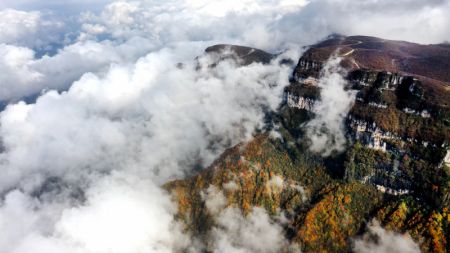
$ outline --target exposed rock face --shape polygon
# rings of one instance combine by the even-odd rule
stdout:
[[[385,104],[373,102],[369,102],[368,105],[374,107],[384,109],[386,109],[388,106]]]
[[[374,68],[363,68],[356,63],[356,67],[343,61],[343,66],[349,71],[347,76],[348,88],[358,90],[355,106],[348,118],[348,129],[352,139],[359,142],[367,149],[383,152],[387,157],[400,157],[405,156],[417,159],[428,159],[427,152],[419,151],[419,148],[433,148],[439,153],[438,145],[445,139],[445,131],[442,126],[442,118],[437,120],[434,116],[449,114],[444,101],[440,100],[438,104],[434,104],[425,98],[428,83],[422,78],[397,70],[393,72]],[[286,89],[286,103],[289,107],[303,109],[314,112],[314,102],[319,96],[310,96],[308,91],[318,80],[325,60],[334,52],[330,51],[324,52],[320,48],[312,47],[300,60],[294,72],[294,83],[291,88]],[[412,176],[394,169],[392,164],[386,164],[375,169],[376,174],[368,175],[364,182],[372,184],[381,192],[396,196],[412,194]],[[418,119],[407,115],[419,116],[423,119],[418,127],[403,126],[400,122],[420,121]],[[434,135],[425,134],[427,130],[416,130],[412,131],[409,129],[425,129],[429,118],[434,125]],[[316,80],[306,84],[305,80]],[[435,160],[431,166],[437,166]],[[442,194],[441,199],[448,195]],[[354,52],[348,49],[349,54]],[[396,127],[388,127],[392,124]],[[352,113],[356,113],[354,118]],[[348,51],[344,49],[340,51]],[[443,203],[447,203],[444,199]]]
[[[320,62],[307,59],[309,58],[301,57],[294,72],[294,79],[297,81],[303,78],[307,78],[311,76],[316,78],[318,77],[323,66],[322,62]]]
[[[307,110],[312,112],[314,107],[315,101],[313,99],[305,97],[300,97],[288,92],[285,92],[285,100],[287,104],[290,108],[295,108]]]
[[[420,116],[423,118],[430,118],[431,116],[431,114],[426,110],[418,111],[411,109],[407,107],[406,106],[403,110],[405,113]]]
[[[293,84],[287,87],[284,92],[283,99],[283,103],[288,105],[288,107],[293,108],[302,109],[313,113],[315,102],[319,96],[320,91],[317,85],[318,80],[312,76],[307,78],[303,78],[299,79]]]
[[[450,167],[450,150],[447,150],[446,157],[445,155],[444,162],[446,166]]]
[[[349,72],[348,79],[354,83],[364,86],[371,86],[375,84],[380,90],[386,89],[391,90],[395,90],[397,86],[401,84],[406,77],[397,73],[393,73],[384,71],[374,71],[366,69],[360,69]]]
[[[376,185],[377,189],[382,192],[385,193],[392,195],[396,195],[395,196],[408,194],[411,192],[407,189],[402,189],[398,190],[383,186],[384,185]]]
[[[400,139],[401,138],[389,132],[386,132],[381,129],[374,123],[371,124],[365,121],[361,120],[357,120],[350,117],[349,124],[350,128],[354,131],[354,135],[355,139],[361,141],[365,145],[370,148],[381,151],[386,152],[386,145],[385,140]]]
[[[381,138],[386,139],[401,139],[400,137],[390,132],[386,131],[385,131],[380,128],[374,123],[370,123],[366,121],[362,120],[358,120],[353,118],[350,116],[349,118],[350,124],[349,124],[351,128],[355,130],[356,135],[358,135],[364,132],[368,132],[370,133],[379,135]]]
[[[378,75],[378,72],[374,71],[364,70],[357,70],[350,72],[348,78],[355,83],[359,84],[363,86],[369,86],[374,83],[377,79]]]
[[[382,86],[382,88],[387,89],[394,89],[398,86],[397,85],[401,84],[404,78],[404,76],[402,76],[396,73],[384,72],[380,72],[378,75],[378,76],[377,80],[381,82]]]

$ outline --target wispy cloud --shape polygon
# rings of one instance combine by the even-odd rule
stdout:
[[[320,98],[315,104],[313,109],[315,114],[314,118],[306,124],[307,137],[311,140],[309,147],[311,151],[321,153],[326,156],[331,154],[334,151],[344,151],[346,142],[344,121],[354,101],[354,92],[346,90],[347,82],[345,78],[346,72],[340,65],[341,58],[337,57],[332,57],[325,63],[318,82],[318,87],[320,90]]]
[[[359,238],[354,241],[354,248],[353,248],[356,253],[420,253],[421,251],[419,247],[411,238],[408,234],[402,234],[396,233],[392,231],[388,231],[381,227],[379,223],[374,219],[367,227],[368,231],[364,235],[362,238]]]

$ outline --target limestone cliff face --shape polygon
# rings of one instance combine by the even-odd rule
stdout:
[[[303,58],[300,58],[294,72],[294,78],[297,82],[299,79],[306,78],[312,76],[317,78],[318,77],[323,66],[323,63],[318,61],[311,60],[305,57],[301,57]]]
[[[320,95],[320,90],[311,96],[311,89],[317,81],[306,83],[306,80],[317,80],[321,74],[321,69],[330,55],[337,54],[345,59],[340,63],[348,72],[347,78],[349,88],[357,91],[356,101],[348,116],[347,127],[349,139],[360,144],[373,151],[385,153],[386,165],[370,170],[378,175],[366,174],[364,182],[374,184],[382,192],[394,195],[412,194],[415,189],[417,194],[433,203],[443,206],[448,206],[448,194],[446,190],[450,185],[435,177],[429,179],[435,183],[429,184],[424,182],[420,188],[411,183],[423,180],[423,174],[415,172],[413,166],[419,166],[426,170],[434,170],[447,179],[450,172],[444,169],[446,147],[445,143],[448,143],[450,128],[447,120],[450,115],[449,105],[446,98],[449,96],[448,87],[436,85],[428,78],[418,75],[414,72],[409,72],[404,68],[397,68],[383,62],[382,58],[369,61],[360,57],[357,45],[363,46],[366,42],[363,37],[358,40],[351,40],[348,45],[329,47],[335,42],[329,41],[311,47],[299,61],[294,71],[294,79],[292,84],[286,89],[285,100],[288,107],[303,109],[314,113],[314,102]],[[415,162],[407,161],[411,156]],[[433,187],[437,192],[429,192]],[[375,153],[367,151],[373,157]],[[384,52],[373,52],[379,54]],[[357,152],[367,152],[361,150]],[[398,167],[402,170],[394,169]],[[391,66],[386,68],[382,66]]]
[[[356,84],[364,86],[369,86],[376,85],[380,89],[386,89],[395,90],[405,79],[409,78],[414,78],[410,76],[405,76],[398,73],[394,73],[383,71],[377,71],[366,69],[359,69],[350,72],[348,76],[348,80]],[[414,80],[414,82],[418,82],[417,78],[412,80]]]
[[[378,72],[374,71],[366,70],[355,70],[357,71],[352,71],[349,75],[349,79],[358,84],[365,86],[369,86],[374,83],[377,79],[378,75]]]
[[[285,88],[284,93],[283,100],[283,104],[287,104],[288,107],[293,108],[302,109],[310,112],[314,112],[314,106],[316,102],[320,95],[320,90],[317,85],[318,79],[309,75],[307,78],[301,78],[296,80],[292,84]]]
[[[347,79],[351,83],[363,86],[374,86],[379,89],[382,90],[386,89],[391,90],[395,90],[401,84],[405,82],[411,90],[411,92],[414,92],[414,87],[418,87],[421,86],[421,82],[416,78],[410,75],[406,75],[398,73],[394,73],[386,71],[381,71],[369,69],[357,69],[349,71]],[[306,79],[311,77],[316,78],[320,77],[320,72],[322,69],[324,63],[307,59],[302,57],[296,67],[294,71],[294,80],[302,82]]]
[[[304,110],[312,112],[314,108],[315,100],[311,98],[305,97],[301,97],[296,95],[289,92],[286,92],[285,95],[285,100],[287,104],[290,108],[304,109]]]

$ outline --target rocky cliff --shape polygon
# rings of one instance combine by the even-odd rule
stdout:
[[[275,222],[283,216],[281,224],[285,238],[292,244],[298,245],[302,252],[352,252],[354,239],[365,233],[369,221],[376,219],[383,228],[400,233],[408,233],[424,252],[446,252],[449,246],[450,216],[450,171],[448,164],[450,137],[448,90],[446,84],[448,76],[439,69],[443,68],[450,73],[445,64],[437,66],[438,70],[431,70],[428,66],[421,69],[416,63],[426,61],[430,50],[441,50],[442,58],[448,55],[436,46],[426,46],[359,36],[333,38],[312,46],[299,60],[294,72],[291,84],[285,88],[283,103],[277,112],[269,112],[267,128],[258,130],[253,140],[238,145],[226,151],[211,165],[192,177],[167,183],[165,187],[178,205],[177,219],[183,222],[186,230],[200,238],[208,253],[213,247],[211,238],[220,222],[219,217],[224,210],[235,208],[247,216],[256,208],[263,208]],[[314,117],[317,100],[321,98],[321,89],[318,85],[326,59],[333,53],[345,58],[341,65],[347,70],[346,88],[357,93],[355,102],[346,118],[345,127],[348,144],[344,152],[326,157],[310,152],[304,125]],[[267,62],[270,56],[253,49],[238,47],[232,57],[243,57],[243,63]],[[410,55],[418,57],[415,50],[423,50],[423,58],[405,62]],[[221,51],[225,46],[216,46],[207,51]],[[286,246],[284,253],[292,249]],[[402,47],[393,49],[393,45]],[[244,58],[258,52],[250,58]]]

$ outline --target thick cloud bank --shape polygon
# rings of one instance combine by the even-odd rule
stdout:
[[[110,64],[119,63],[126,63],[134,61],[148,51],[145,40],[135,39],[119,45],[106,41],[101,42],[91,41],[81,41],[71,45],[67,46],[54,56],[45,56],[41,58],[36,58],[34,51],[28,48],[15,46],[4,44],[0,44],[0,66],[3,70],[0,74],[0,101],[15,101],[27,96],[38,94],[42,91],[50,88],[60,90],[65,90],[84,74],[88,72],[99,72],[106,71]]]
[[[58,193],[48,193],[48,198],[41,199],[31,196],[20,190],[14,190],[6,195],[0,210],[0,225],[3,232],[0,241],[1,252],[29,253],[27,252],[48,253],[68,252],[66,253],[90,252],[172,252],[187,245],[187,239],[179,231],[178,224],[173,221],[172,212],[175,208],[164,193],[150,181],[120,175],[113,175],[97,181],[95,186],[88,189],[85,194],[87,199],[83,205],[74,205],[68,202],[68,196],[62,196],[67,189],[63,189]]]
[[[250,138],[253,131],[262,125],[265,110],[277,108],[292,67],[278,64],[279,58],[269,65],[255,64],[241,66],[231,60],[221,62],[212,67],[220,55],[211,54],[179,64],[180,56],[193,45],[187,44],[174,48],[152,52],[132,65],[114,65],[103,75],[86,74],[66,92],[49,91],[38,98],[35,104],[20,103],[8,106],[0,115],[3,152],[0,157],[0,165],[3,175],[0,180],[0,188],[5,197],[0,209],[2,231],[6,231],[0,246],[1,252],[28,252],[32,247],[34,252],[137,252],[149,251],[170,252],[179,247],[184,247],[185,237],[172,219],[175,208],[158,186],[172,178],[181,176],[199,164],[205,166],[227,147]],[[287,52],[281,58],[290,57]]]
[[[311,0],[307,6],[301,11],[293,14],[285,19],[287,23],[293,26],[299,23],[305,23],[295,28],[296,33],[305,34],[315,34],[320,36],[324,36],[328,33],[333,32],[348,35],[367,35],[381,37],[387,39],[404,40],[423,44],[449,42],[450,40],[450,34],[446,31],[450,25],[450,18],[448,14],[450,11],[450,1],[446,0],[400,0],[396,1],[384,0]]]
[[[45,15],[39,11],[22,11],[8,8],[6,9],[0,9],[0,44],[4,43],[43,49],[50,46],[51,43],[61,43],[62,38],[58,35],[64,33],[64,22],[50,17],[49,15]]]

